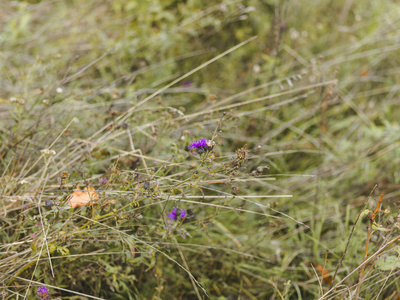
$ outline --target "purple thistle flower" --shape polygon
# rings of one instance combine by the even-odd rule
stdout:
[[[108,180],[105,176],[104,178],[102,178],[99,180],[99,184],[103,184],[104,185],[108,183]]]
[[[202,138],[197,141],[192,141],[189,145],[188,147],[190,151],[191,150],[196,149],[196,150],[200,149],[204,150],[208,147],[207,142],[207,140],[203,138]]]
[[[49,298],[49,294],[48,296],[49,291],[47,287],[45,286],[40,286],[38,290],[37,291],[37,296],[42,300],[48,300]]]

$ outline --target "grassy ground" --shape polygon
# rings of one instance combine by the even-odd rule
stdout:
[[[38,286],[47,285],[51,299],[394,299],[400,298],[398,278],[400,264],[398,203],[400,175],[399,129],[400,33],[399,5],[390,0],[376,1],[140,1],[126,0],[46,1],[3,1],[0,5],[0,177],[0,238],[0,289],[5,299],[35,299]],[[94,187],[98,197],[85,206],[70,208],[68,203],[77,187]],[[188,143],[201,137],[216,143],[205,152],[188,151]],[[174,208],[187,215],[170,217]]]

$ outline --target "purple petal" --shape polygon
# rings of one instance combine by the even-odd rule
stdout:
[[[168,214],[167,217],[170,218],[171,221],[173,221],[177,219],[177,208],[173,208],[171,212],[171,213]]]
[[[202,138],[197,141],[192,141],[189,145],[188,147],[190,151],[191,150],[201,148],[206,148],[208,147],[207,142],[207,140],[203,138]]]
[[[186,210],[181,210],[181,212],[179,216],[179,218],[183,219],[183,218],[187,217],[187,215]]]

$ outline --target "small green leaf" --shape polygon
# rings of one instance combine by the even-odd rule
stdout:
[[[362,217],[369,214],[370,213],[372,213],[372,211],[367,209],[363,211],[360,216]]]
[[[36,241],[33,241],[30,246],[30,247],[35,254],[37,250],[37,246]]]
[[[64,247],[57,247],[57,251],[62,255],[65,256],[63,255],[68,255],[69,253],[69,249],[67,247],[63,246]]]
[[[385,257],[381,257],[375,264],[377,268],[384,271],[396,269],[394,268],[400,268],[400,257],[398,256],[387,256]]]
[[[376,230],[386,232],[390,231],[390,229],[385,228],[378,224],[374,223],[373,222],[372,227],[375,231]]]

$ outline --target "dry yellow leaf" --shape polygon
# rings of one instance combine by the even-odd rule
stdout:
[[[93,201],[95,200],[99,200],[99,196],[98,195],[93,187],[85,187],[83,191],[77,186],[76,190],[69,196],[68,201],[68,205],[73,208],[81,206],[92,205],[97,205],[97,203]]]

